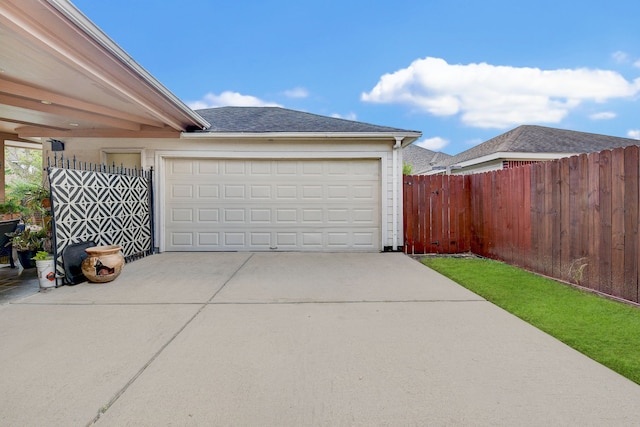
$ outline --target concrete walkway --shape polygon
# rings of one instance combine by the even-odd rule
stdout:
[[[112,283],[64,287],[0,306],[0,425],[23,426],[214,426],[532,425],[640,425],[640,387],[566,346],[402,254],[201,253],[189,254],[165,253],[127,264],[121,276]]]

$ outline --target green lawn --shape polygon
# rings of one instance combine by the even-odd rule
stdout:
[[[635,382],[640,384],[640,308],[609,300],[604,298],[496,261],[472,258],[430,257],[422,259],[422,263],[448,277],[470,290],[553,336],[572,347]]]

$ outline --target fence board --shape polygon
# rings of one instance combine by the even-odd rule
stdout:
[[[612,186],[611,190],[612,198],[612,215],[611,219],[612,235],[612,261],[611,265],[612,271],[612,283],[613,287],[612,292],[613,296],[623,297],[624,275],[624,250],[625,246],[624,235],[624,198],[625,194],[624,177],[624,149],[614,149],[612,152],[612,158],[611,162],[612,168]]]
[[[598,290],[607,294],[611,294],[612,290],[612,192],[611,188],[612,184],[612,152],[608,150],[600,152],[599,171],[599,189],[600,211],[600,226],[601,236],[598,260],[599,264],[599,279]]]
[[[602,231],[600,227],[600,214],[601,210],[600,203],[600,195],[599,186],[600,186],[599,163],[600,153],[592,153],[588,155],[589,169],[588,198],[588,211],[590,215],[589,223],[590,233],[588,252],[588,263],[586,268],[584,285],[592,289],[599,289],[599,263],[600,243],[602,236]]]
[[[461,246],[462,252],[467,252],[471,250],[472,228],[472,224],[471,189],[471,178],[468,174],[463,177],[462,183],[463,187],[462,198],[464,213],[461,218],[461,222],[460,224],[463,230],[463,234],[461,235],[462,247]]]
[[[539,163],[532,166],[531,189],[531,209],[532,257],[532,268],[536,271],[543,271],[542,260],[542,255],[541,243],[544,230],[542,222],[542,209],[544,204],[543,191],[543,187],[542,164]]]
[[[549,191],[550,195],[548,199],[547,213],[550,217],[551,224],[550,237],[551,248],[550,248],[552,272],[550,273],[554,277],[561,277],[562,266],[561,261],[561,229],[560,216],[559,212],[561,208],[560,179],[560,162],[547,162],[550,169],[548,176],[548,185],[551,187]]]
[[[632,146],[624,148],[624,236],[625,240],[624,255],[624,278],[622,292],[622,298],[634,301],[638,299],[638,195],[639,151],[638,146]]]
[[[486,257],[495,258],[493,254],[495,247],[495,230],[493,222],[493,207],[492,203],[493,187],[493,174],[484,173],[483,176],[483,191],[485,195],[483,199],[483,210],[484,214],[483,223],[484,234],[486,242],[484,248],[486,252]]]
[[[524,259],[523,266],[530,269],[532,265],[531,261],[532,247],[531,235],[532,237],[531,208],[531,199],[532,201],[531,189],[532,165],[524,166],[522,187],[523,193],[523,206],[521,218],[523,225],[522,231],[523,255]]]
[[[481,174],[475,174],[470,177],[470,184],[471,182],[469,192],[475,196],[470,198],[471,211],[470,215],[471,241],[471,251],[478,254],[482,253],[482,248],[480,243],[482,240],[482,231],[479,219],[483,216],[482,207],[482,194],[480,190],[480,186]]]
[[[442,213],[442,223],[440,228],[441,230],[439,241],[440,253],[449,253],[450,245],[450,217],[452,200],[451,187],[452,184],[450,175],[444,175],[440,189],[440,209]]]
[[[404,253],[410,254],[414,254],[413,245],[413,240],[414,236],[412,232],[414,220],[418,217],[417,212],[414,211],[413,195],[412,188],[413,190],[414,181],[413,176],[404,175],[403,178],[403,201],[404,205],[403,212],[403,231]]]
[[[575,266],[580,262],[579,235],[580,231],[579,226],[579,221],[580,215],[579,208],[578,195],[580,186],[579,183],[580,176],[579,171],[579,160],[578,156],[572,156],[569,160],[569,202],[570,210],[569,217],[570,219],[568,236],[569,240],[569,266],[568,280],[575,283]]]
[[[520,216],[519,212],[522,207],[522,192],[519,187],[518,183],[522,181],[522,168],[518,167],[513,169],[509,176],[509,184],[511,201],[509,214],[511,217],[511,229],[512,261],[513,265],[522,266],[522,249],[520,245],[521,237],[521,229]]]
[[[438,183],[442,178],[440,174],[432,177],[429,183],[425,188],[425,197],[427,197],[429,201],[429,213],[431,220],[430,227],[428,227],[428,232],[425,238],[424,244],[429,253],[440,253],[439,249],[437,245],[434,232],[440,227],[441,221],[440,215],[436,205],[435,204],[436,200],[434,198],[435,193],[438,189]]]
[[[461,195],[464,190],[460,182],[462,177],[458,176],[449,176],[446,185],[449,194],[448,215],[450,223],[448,229],[448,233],[445,251],[445,253],[455,253],[460,250],[459,243],[459,235],[462,230],[459,220],[461,212]]]
[[[415,235],[414,248],[415,253],[424,253],[424,246],[425,236],[423,235],[424,231],[424,224],[426,221],[426,217],[429,213],[429,205],[424,203],[425,197],[424,185],[425,183],[424,179],[419,179],[413,189],[414,198],[417,202],[418,218],[415,223],[414,228]]]
[[[578,181],[579,186],[578,191],[579,196],[578,201],[579,220],[578,233],[578,255],[583,264],[587,261],[588,253],[588,244],[590,236],[589,229],[589,208],[588,203],[589,177],[588,160],[586,154],[583,154],[578,157],[578,170],[579,174]],[[582,272],[579,276],[582,277]]]
[[[505,223],[504,227],[505,231],[505,248],[507,252],[507,259],[509,263],[514,263],[516,257],[515,246],[514,242],[516,241],[517,237],[514,232],[514,210],[517,205],[514,202],[514,195],[512,183],[512,173],[506,172],[502,174],[503,190],[504,198],[503,207],[505,211]]]
[[[564,158],[559,161],[560,165],[560,184],[559,182],[561,203],[560,210],[560,235],[561,279],[568,281],[572,279],[569,271],[571,263],[570,245],[571,241],[570,231],[571,217],[570,188],[570,180],[569,182],[570,173],[569,158]]]

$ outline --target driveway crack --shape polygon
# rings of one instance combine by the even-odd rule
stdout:
[[[218,294],[234,277],[246,264],[253,256],[253,252],[229,277],[224,283],[206,303],[202,303],[200,307],[192,317],[188,319],[182,327],[164,344],[160,348],[134,375],[112,398],[109,402],[101,407],[96,415],[86,426],[94,426],[103,414],[107,412],[128,389],[146,370],[164,351],[200,314],[212,301]]]

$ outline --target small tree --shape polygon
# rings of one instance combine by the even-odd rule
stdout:
[[[412,175],[413,166],[412,165],[405,162],[403,162],[403,175]]]
[[[43,187],[43,173],[42,150],[27,149],[14,147],[5,147],[5,202],[0,205],[0,213],[12,213],[27,216],[30,220],[39,222],[45,210],[42,206],[42,200],[49,197],[48,190]]]
[[[11,147],[5,147],[5,171],[6,187],[11,187],[11,185],[17,182],[31,184],[38,186],[42,186],[43,172],[42,150],[40,150]]]

